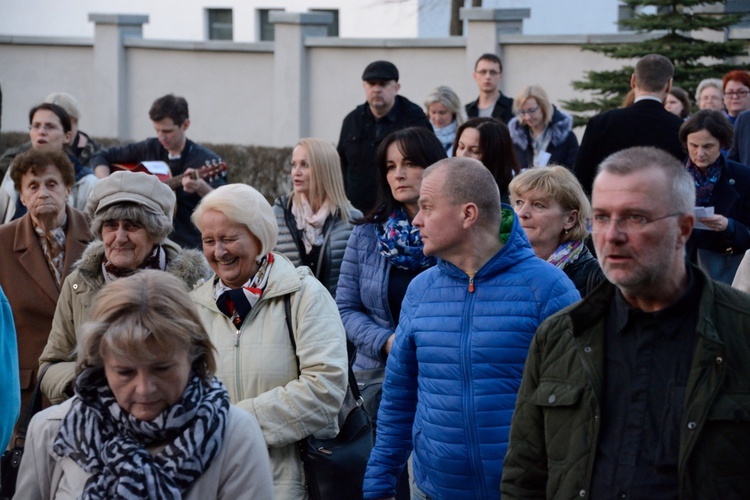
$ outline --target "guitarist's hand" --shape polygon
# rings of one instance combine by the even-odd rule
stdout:
[[[195,193],[202,197],[209,193],[213,189],[204,179],[200,178],[194,179],[192,174],[196,169],[186,169],[184,177],[182,179],[182,186],[185,192],[190,193]]]

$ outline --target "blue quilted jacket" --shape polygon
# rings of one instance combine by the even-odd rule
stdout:
[[[382,367],[386,363],[381,350],[386,341],[395,330],[395,322],[390,310],[388,299],[388,282],[391,264],[380,252],[374,224],[364,224],[355,227],[349,238],[340,271],[336,298],[336,302],[349,339],[357,348],[357,354],[354,366],[355,371]]]
[[[376,443],[368,464],[364,486],[364,498],[369,499],[393,497],[396,480],[413,447],[413,471],[416,484],[433,499],[500,498],[499,487],[511,420],[528,349],[536,328],[545,318],[580,298],[573,284],[562,271],[535,256],[517,217],[509,207],[504,206],[503,218],[514,217],[509,237],[503,248],[474,275],[474,292],[469,292],[469,276],[444,260],[416,277],[410,285],[405,298],[393,348],[387,361]]]

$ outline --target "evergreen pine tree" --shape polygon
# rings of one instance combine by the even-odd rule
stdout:
[[[692,97],[698,84],[703,78],[718,77],[733,69],[749,69],[749,65],[732,63],[729,59],[740,56],[747,56],[747,40],[724,40],[728,28],[743,19],[741,14],[706,13],[706,9],[694,8],[724,4],[727,0],[626,0],[622,2],[635,11],[633,18],[620,20],[618,25],[642,33],[654,33],[654,37],[640,42],[602,45],[587,44],[582,49],[602,53],[617,59],[636,59],[652,53],[657,53],[668,57],[675,66],[674,84],[684,88]],[[591,100],[575,99],[563,102],[564,107],[574,113],[587,113],[583,115],[575,114],[576,125],[584,125],[592,112],[601,112],[621,106],[625,96],[630,89],[630,80],[633,70],[633,66],[626,66],[619,70],[607,71],[590,71],[586,73],[587,80],[573,82],[573,87],[578,90],[588,90],[592,92]],[[642,13],[640,7],[656,6],[656,13]],[[690,36],[697,33],[701,38]]]

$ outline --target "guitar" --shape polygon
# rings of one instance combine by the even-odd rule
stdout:
[[[185,175],[189,175],[194,179],[205,179],[208,183],[220,177],[226,177],[227,167],[226,163],[220,160],[207,160],[204,166],[187,174],[181,174],[176,176],[172,176],[169,166],[166,162],[160,161],[144,161],[137,164],[112,164],[111,171],[125,170],[133,172],[140,172],[154,175],[174,190],[182,186],[182,179]]]

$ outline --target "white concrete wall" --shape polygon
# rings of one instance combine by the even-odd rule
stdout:
[[[300,12],[311,8],[340,10],[340,37],[392,38],[417,37],[448,37],[450,0],[129,0],[125,2],[121,0],[0,0],[0,35],[89,37],[93,36],[93,24],[88,21],[88,13],[146,14],[150,16],[150,23],[144,26],[144,38],[158,40],[182,40],[201,41],[207,39],[205,8],[233,8],[234,28],[234,41],[245,42],[257,41],[257,8],[283,8],[290,12]],[[544,35],[557,34],[616,33],[617,8],[618,0],[484,0],[483,8],[532,8],[532,16],[525,25],[524,33]]]
[[[132,36],[121,41],[123,70],[117,69],[111,40],[117,40],[115,26],[122,30],[132,29],[133,16],[102,16],[95,39],[0,37],[0,82],[3,92],[2,131],[27,131],[29,110],[52,91],[66,91],[78,97],[81,107],[81,128],[95,136],[137,140],[154,135],[147,112],[155,98],[170,92],[186,97],[190,105],[191,123],[189,137],[200,142],[290,147],[301,136],[311,136],[337,142],[343,116],[365,100],[360,77],[366,64],[377,59],[390,59],[400,70],[401,94],[420,105],[425,95],[437,85],[450,85],[465,103],[477,97],[471,71],[477,52],[495,52],[502,55],[504,66],[503,92],[512,97],[526,84],[539,83],[545,87],[554,103],[585,95],[572,89],[571,81],[582,79],[586,71],[620,68],[624,63],[579,48],[585,43],[608,43],[642,39],[634,35],[568,36],[534,36],[492,33],[492,25],[508,27],[501,13],[490,16],[473,16],[466,38],[420,39],[373,39],[363,38],[299,37],[300,32],[320,26],[320,15],[284,15],[286,38],[273,43],[183,42],[156,40]],[[99,78],[119,71],[117,80]]]

